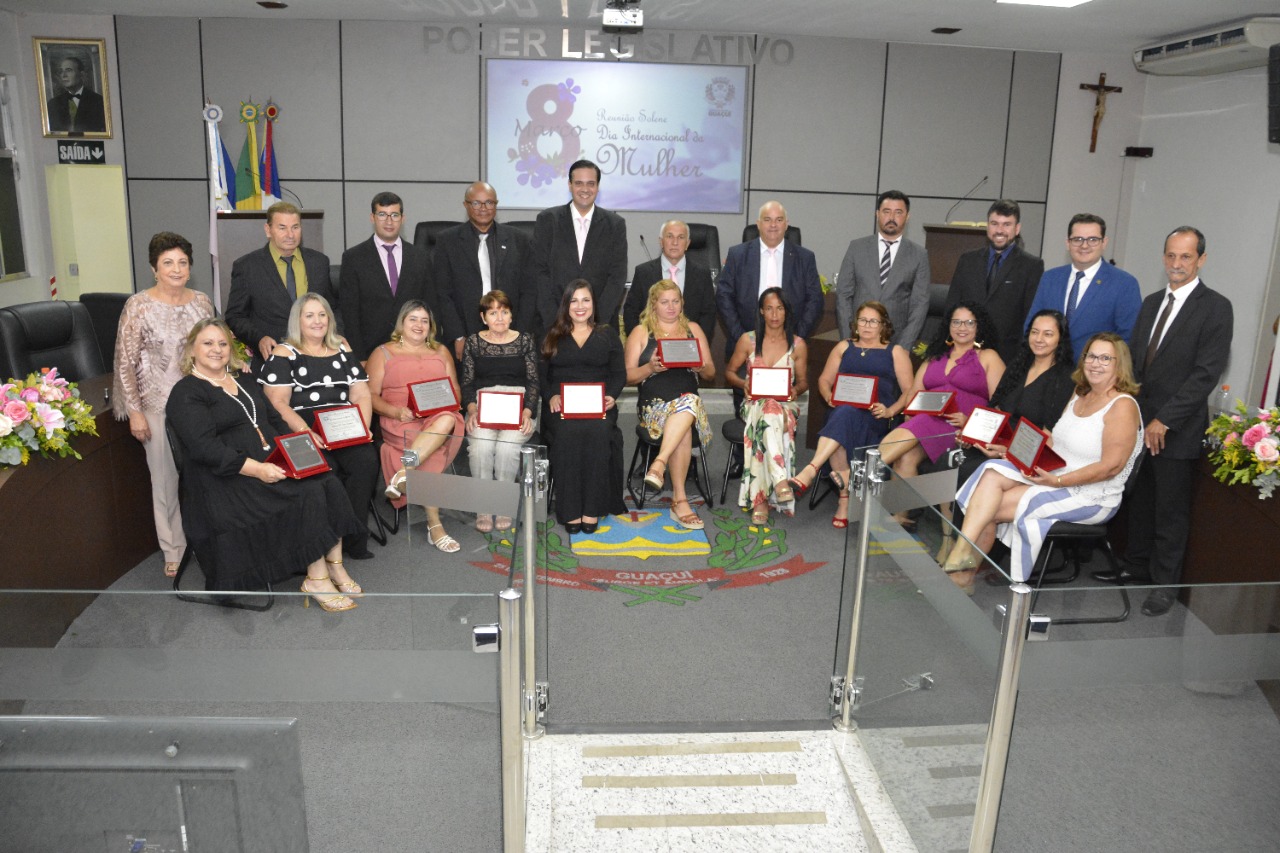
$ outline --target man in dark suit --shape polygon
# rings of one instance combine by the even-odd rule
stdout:
[[[838,331],[842,336],[852,334],[851,325],[856,317],[857,306],[871,299],[884,304],[895,330],[891,343],[910,349],[920,337],[928,311],[930,275],[928,256],[923,247],[905,238],[905,228],[909,218],[910,198],[900,191],[888,189],[877,197],[875,214],[877,234],[851,240],[841,266],[837,284],[837,313]]]
[[[952,308],[961,301],[974,303],[984,308],[992,319],[997,337],[996,348],[1007,366],[1018,352],[1023,338],[1024,319],[1034,300],[1044,268],[1043,260],[1024,251],[1020,244],[1020,208],[1016,200],[1002,199],[992,204],[988,212],[987,227],[988,247],[966,253],[960,257],[950,284],[945,313],[949,316]]]
[[[1029,328],[1033,315],[1042,309],[1049,308],[1061,311],[1067,319],[1073,351],[1078,357],[1090,337],[1096,332],[1111,331],[1130,341],[1142,299],[1138,282],[1134,276],[1103,260],[1103,255],[1108,243],[1105,221],[1096,214],[1082,213],[1073,216],[1069,223],[1067,245],[1072,260],[1070,264],[1048,270],[1043,275],[1034,300],[1025,318],[1024,331]]]
[[[671,220],[663,224],[660,236],[661,256],[636,266],[623,310],[624,324],[627,335],[639,324],[641,315],[647,305],[649,288],[659,280],[673,280],[681,288],[684,303],[683,314],[702,328],[708,339],[713,335],[716,318],[715,294],[709,268],[687,257],[690,238],[688,225],[678,220]]]
[[[374,348],[388,340],[399,311],[406,302],[417,299],[425,302],[434,317],[440,317],[441,309],[436,291],[432,286],[430,264],[426,251],[400,237],[404,221],[402,199],[394,193],[382,192],[372,198],[370,219],[374,233],[370,238],[346,250],[342,257],[338,293],[345,334],[355,356],[363,362]]]
[[[103,98],[100,94],[86,87],[87,73],[81,58],[72,56],[61,59],[54,67],[54,75],[62,90],[46,102],[50,131],[75,133],[94,132],[103,134],[106,130],[106,118]]]
[[[589,160],[578,160],[570,168],[568,181],[573,200],[568,204],[543,210],[536,219],[533,244],[535,286],[537,297],[538,338],[553,324],[565,285],[576,279],[584,279],[592,285],[596,323],[615,323],[625,290],[627,257],[626,224],[622,217],[595,204],[601,174],[598,166]]]
[[[296,298],[309,292],[321,295],[333,303],[329,276],[331,262],[323,253],[302,247],[301,217],[298,208],[287,202],[278,202],[268,209],[265,231],[269,244],[234,260],[225,318],[237,337],[254,351],[254,370],[269,357],[278,342],[285,337],[289,312]]]
[[[1145,422],[1146,459],[1142,461],[1128,506],[1129,525],[1126,566],[1119,576],[1122,581],[1171,585],[1180,583],[1189,525],[1194,473],[1209,418],[1207,400],[1228,363],[1233,331],[1233,309],[1228,299],[1210,288],[1197,276],[1205,260],[1205,237],[1198,229],[1186,225],[1173,230],[1164,243],[1164,265],[1169,285],[1143,300],[1131,341],[1136,378],[1141,384],[1138,400]],[[1142,606],[1143,613],[1154,617],[1168,612],[1178,591],[1163,587],[1152,591]],[[1109,571],[1094,574],[1098,580],[1114,582],[1117,577]]]
[[[760,239],[731,247],[716,287],[716,304],[727,330],[726,358],[730,358],[740,336],[757,328],[759,294],[771,287],[780,287],[790,305],[794,333],[801,338],[809,336],[816,327],[822,311],[823,299],[814,252],[785,240],[788,223],[786,211],[778,201],[768,201],[760,208],[757,223]]]
[[[480,316],[479,302],[483,295],[492,290],[502,291],[512,303],[513,328],[527,332],[533,332],[536,301],[531,273],[532,250],[528,238],[517,230],[496,222],[498,199],[495,189],[487,182],[479,181],[470,185],[463,195],[468,221],[440,233],[437,238],[433,264],[434,278],[441,300],[443,340],[453,342],[456,358],[461,359],[465,338],[485,328]]]

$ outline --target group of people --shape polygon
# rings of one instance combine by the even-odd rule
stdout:
[[[175,234],[156,234],[149,253],[157,284],[131,298],[121,320],[116,407],[147,447],[166,571],[172,573],[189,538],[213,589],[241,589],[305,573],[303,588],[327,610],[351,609],[361,591],[342,559],[369,557],[367,519],[381,473],[388,499],[403,506],[410,467],[442,472],[467,437],[472,475],[509,481],[516,476],[520,446],[539,430],[550,451],[557,521],[571,534],[592,535],[604,516],[623,512],[623,444],[616,404],[625,385],[638,388],[639,421],[656,449],[643,479],[656,490],[672,483],[671,521],[690,530],[704,526],[684,487],[695,449],[713,441],[698,382],[715,377],[709,342],[718,321],[727,330],[725,380],[739,396],[745,437],[739,502],[759,525],[794,503],[825,472],[840,494],[832,525],[847,528],[850,473],[859,452],[874,445],[902,477],[949,449],[975,406],[995,406],[1047,429],[1066,467],[1021,475],[993,444],[963,472],[957,502],[965,538],[986,549],[998,534],[1011,546],[1013,574],[1024,578],[1053,519],[1098,520],[1112,515],[1143,447],[1151,458],[1137,480],[1159,512],[1135,511],[1125,580],[1177,581],[1185,539],[1177,509],[1207,414],[1205,400],[1225,364],[1231,336],[1231,305],[1198,280],[1205,240],[1195,228],[1176,228],[1165,243],[1166,290],[1142,301],[1135,278],[1104,261],[1105,221],[1086,213],[1068,224],[1069,265],[1050,270],[1022,248],[1017,202],[998,200],[988,212],[987,247],[962,257],[951,285],[945,319],[913,375],[910,348],[922,333],[928,304],[928,257],[904,236],[911,199],[894,190],[876,198],[875,235],[851,241],[837,281],[837,322],[850,332],[825,363],[816,390],[830,403],[842,372],[877,377],[876,397],[866,409],[835,405],[809,461],[800,466],[795,446],[798,399],[807,389],[807,339],[817,326],[823,300],[814,254],[789,238],[786,209],[773,200],[760,207],[757,238],[731,248],[715,286],[708,269],[688,255],[690,228],[676,219],[662,224],[662,255],[637,267],[626,292],[626,220],[596,205],[601,170],[587,160],[569,169],[570,203],[541,212],[531,237],[497,221],[498,193],[484,181],[467,186],[463,201],[468,220],[437,235],[433,257],[400,236],[405,210],[399,196],[380,192],[371,203],[372,237],[344,252],[335,307],[327,257],[303,246],[300,213],[284,202],[267,211],[266,246],[235,261],[224,323],[204,296],[189,288],[191,245]],[[310,432],[335,474],[295,481],[267,459],[276,435]],[[382,441],[328,449],[315,426],[315,410],[351,405]],[[521,395],[520,426],[495,431],[480,425],[478,393],[484,389]],[[419,418],[409,398],[410,383],[447,379],[459,406]],[[603,416],[563,417],[565,383],[595,383],[603,387]],[[972,590],[977,553],[947,540],[939,559],[959,586]],[[954,411],[895,420],[922,390],[954,391]],[[791,384],[783,393],[753,394],[750,370],[786,367]],[[179,514],[173,462],[162,440],[166,427],[182,447],[185,512]],[[660,341],[694,341],[698,360],[667,367]],[[443,552],[459,550],[436,509],[428,506],[429,540]],[[474,525],[482,532],[510,528],[512,519],[479,514]],[[269,549],[257,547],[253,529],[272,530]],[[250,348],[244,373],[235,341]],[[1164,613],[1171,600],[1143,608]]]

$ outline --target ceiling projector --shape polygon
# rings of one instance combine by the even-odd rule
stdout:
[[[602,12],[602,28],[605,33],[616,34],[640,33],[643,29],[643,12],[638,8],[640,0],[613,0]]]

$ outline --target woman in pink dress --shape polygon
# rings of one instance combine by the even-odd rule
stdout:
[[[419,459],[418,470],[439,473],[449,465],[461,447],[464,419],[459,411],[446,411],[424,418],[416,417],[408,405],[408,384],[448,377],[458,399],[459,389],[454,362],[447,348],[436,342],[436,326],[429,310],[420,300],[410,300],[400,310],[390,341],[371,352],[367,367],[374,409],[380,416],[383,441],[380,453],[383,473],[388,483],[386,493],[397,509],[405,505],[404,492],[407,474],[401,460],[406,447],[415,451]],[[452,553],[460,549],[459,543],[444,530],[437,507],[427,506],[428,536],[433,545],[443,552]]]

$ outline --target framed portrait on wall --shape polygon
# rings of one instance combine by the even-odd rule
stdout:
[[[85,138],[106,139],[112,137],[111,113],[106,70],[105,39],[42,38],[37,36],[33,41],[41,115],[41,127],[45,138]]]

